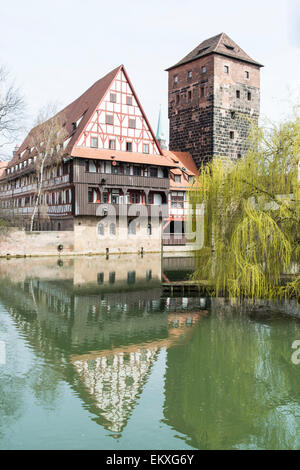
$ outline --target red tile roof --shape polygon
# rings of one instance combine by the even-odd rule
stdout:
[[[121,69],[124,74],[133,90],[133,88],[128,76],[123,65],[116,68],[99,80],[77,99],[59,112],[56,116],[60,116],[65,124],[65,128],[69,139],[66,149],[66,156],[109,160],[113,160],[112,156],[116,157],[115,160],[125,162],[158,165],[173,168],[178,168],[177,172],[182,173],[182,169],[186,174],[197,175],[197,169],[190,154],[186,152],[173,152],[166,150],[162,151],[162,155],[153,155],[140,153],[116,151],[83,147],[77,147],[76,144],[81,134],[98,105],[104,97],[112,82]],[[39,126],[32,129],[20,147],[15,155],[7,165],[11,167],[25,160],[31,156],[29,152],[31,144],[31,137]],[[135,96],[150,129],[151,127],[136,95]],[[73,124],[79,121],[77,128],[74,131]],[[152,133],[160,151],[161,150],[153,132]]]
[[[113,70],[95,83],[78,98],[55,115],[60,116],[64,123],[69,138],[71,139],[66,148],[66,153],[70,152],[97,106],[104,96],[111,83],[123,66],[121,65]],[[9,163],[9,167],[13,166],[25,160],[30,156],[28,150],[32,144],[31,143],[31,137],[39,126],[37,126],[31,130],[20,147],[15,155]],[[74,132],[73,123],[77,122],[81,117],[82,119]],[[20,157],[20,156],[24,151],[24,154]]]
[[[188,176],[194,176],[198,175],[198,171],[196,166],[193,160],[191,155],[187,152],[177,152],[173,151],[163,150],[163,154],[167,156],[170,159],[176,164],[176,168],[171,169],[171,173],[174,175],[181,175],[181,182],[175,182],[171,175],[170,182],[170,188],[174,190],[184,190],[192,184],[188,180]]]
[[[133,91],[136,100],[143,114],[159,150],[161,150],[141,105],[123,65],[120,65],[95,83],[85,92],[78,98],[55,115],[60,117],[65,124],[65,128],[67,132],[67,139],[70,139],[66,147],[66,155],[78,156],[74,148],[82,132],[88,123],[98,105],[104,97],[112,82],[121,69],[124,74]],[[25,160],[31,156],[29,150],[31,145],[31,138],[34,133],[40,127],[38,126],[31,130],[20,147],[15,155],[9,163],[9,168]],[[164,161],[162,155],[160,157],[161,161],[160,165],[170,166],[174,165]],[[85,148],[85,153],[88,157],[94,149]],[[74,131],[73,124],[80,120],[77,127]],[[81,157],[85,155],[80,152]],[[139,155],[145,156],[143,153]],[[95,156],[94,158],[99,158]]]
[[[165,156],[159,155],[143,154],[145,153],[127,152],[114,150],[100,149],[84,147],[74,147],[71,153],[71,157],[89,158],[94,159],[115,161],[144,164],[157,165],[169,167],[175,167],[177,166],[172,159]]]
[[[192,175],[196,175],[198,174],[198,170],[190,153],[186,152],[180,152],[167,150],[163,150],[163,154],[172,160],[176,165],[178,167],[187,173]]]

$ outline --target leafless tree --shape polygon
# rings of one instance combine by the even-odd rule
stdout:
[[[48,106],[39,113],[37,120],[36,127],[31,130],[29,137],[29,144],[34,160],[35,160],[34,165],[37,182],[37,187],[34,202],[33,212],[31,218],[30,231],[33,231],[34,220],[37,212],[46,215],[45,205],[42,201],[43,185],[45,177],[45,172],[48,167],[56,167],[62,160],[65,153],[64,144],[68,136],[64,126],[64,118],[61,114],[57,114],[50,118],[49,115],[53,114],[54,106]]]
[[[10,144],[16,141],[16,138],[23,129],[23,121],[25,105],[24,100],[19,91],[9,79],[9,75],[6,69],[0,66],[0,147]]]

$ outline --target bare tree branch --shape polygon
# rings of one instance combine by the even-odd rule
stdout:
[[[32,154],[35,159],[35,171],[37,179],[37,190],[35,196],[34,207],[31,219],[30,231],[33,231],[34,219],[37,212],[41,207],[41,197],[43,189],[44,178],[47,167],[55,167],[61,162],[65,152],[64,147],[64,143],[67,137],[66,131],[64,127],[64,119],[62,115],[55,115],[49,119],[49,115],[53,114],[54,108],[49,105],[41,111],[38,116],[36,126],[31,132],[30,139],[29,141]]]
[[[20,92],[9,79],[9,75],[6,69],[2,66],[0,69],[0,147],[3,147],[8,144],[16,141],[20,131],[23,130],[24,111],[25,107],[24,100]]]

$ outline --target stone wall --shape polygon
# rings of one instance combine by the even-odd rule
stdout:
[[[241,157],[247,153],[248,145],[248,137],[252,122],[257,125],[260,107],[260,72],[257,66],[228,58],[216,56],[214,70],[214,97],[213,120],[213,156],[226,156],[234,160]],[[229,67],[229,73],[225,75],[224,70],[225,65]],[[250,78],[245,78],[245,72],[248,72]],[[239,97],[236,96],[239,91]]]
[[[110,233],[110,220],[93,217],[76,217],[74,228],[74,248],[75,252],[94,253],[101,253],[105,254],[108,248],[109,253],[137,253],[143,250],[145,252],[161,252],[161,223],[158,218],[153,218],[151,225],[151,236],[147,232],[147,226],[148,222],[147,218],[142,217],[135,220],[136,226],[136,234],[128,234],[127,220],[118,219],[116,224],[115,235]],[[103,234],[99,233],[98,227],[99,223],[103,224]]]
[[[216,54],[200,58],[192,62],[178,66],[169,72],[169,94],[170,150],[177,151],[186,151],[191,154],[198,168],[204,163],[209,162],[213,156],[223,156],[235,160],[246,154],[248,147],[247,139],[252,122],[257,123],[260,107],[260,70],[258,66],[238,60]],[[228,73],[225,73],[224,66],[228,67]],[[205,73],[201,72],[205,66]],[[177,82],[173,81],[176,76]]]
[[[58,246],[62,244],[63,248],[62,253],[65,254],[74,252],[74,232],[69,231],[49,232],[27,232],[23,230],[11,230],[5,235],[0,236],[0,256],[15,255],[26,256],[33,255],[55,255],[59,253]]]
[[[200,167],[201,163],[209,161],[213,152],[213,119],[214,65],[213,56],[208,56],[173,69],[169,73],[169,109],[168,111],[170,123],[170,150],[179,151],[186,151],[190,152],[197,166]],[[206,72],[202,73],[202,67],[206,67]],[[173,83],[175,75],[177,78],[177,83]],[[188,79],[190,71],[193,75]]]
[[[15,256],[45,256],[97,254],[118,254],[131,253],[135,254],[142,253],[161,253],[162,249],[162,225],[158,218],[152,220],[151,227],[151,235],[147,230],[147,225],[148,219],[144,219],[136,220],[136,234],[128,234],[128,229],[127,225],[118,222],[115,235],[110,234],[109,221],[105,221],[100,218],[90,217],[76,217],[74,224],[74,231],[30,232],[14,229],[10,231],[5,235],[0,235],[0,257]],[[163,247],[163,252],[190,252],[196,249],[194,244],[188,244],[185,246],[167,246]],[[103,223],[104,227],[104,235],[98,233],[98,223]],[[198,244],[200,243],[203,237],[200,233]],[[57,248],[62,245],[61,251]]]
[[[152,252],[161,252],[162,245],[161,238],[162,223],[158,217],[153,217],[151,221],[151,227],[149,232],[149,221],[148,217],[137,217],[131,219],[135,224],[135,234],[128,233],[127,219],[119,218],[115,223],[114,233],[111,232],[111,227],[112,221],[110,218],[92,217],[76,217],[74,221],[74,231],[28,232],[21,230],[13,229],[2,235],[0,239],[0,256],[15,255],[23,256],[38,255],[45,255],[90,254],[88,253],[106,254],[108,249],[109,254]],[[101,231],[99,231],[99,224],[102,224]],[[62,250],[57,249],[61,244]]]

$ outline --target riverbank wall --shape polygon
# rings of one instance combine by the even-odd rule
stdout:
[[[86,227],[79,226],[78,230],[70,231],[39,231],[29,232],[22,230],[12,229],[5,233],[0,235],[0,257],[17,257],[44,256],[95,255],[143,253],[159,253],[163,252],[171,256],[175,253],[190,253],[194,250],[192,246],[162,246],[161,238],[157,237],[145,237],[141,236],[131,237],[126,237],[124,233],[122,238],[118,237],[105,237],[99,238],[92,227]]]

